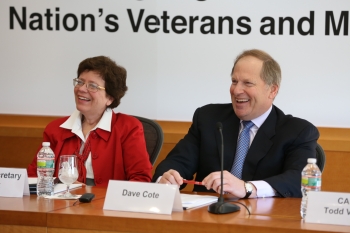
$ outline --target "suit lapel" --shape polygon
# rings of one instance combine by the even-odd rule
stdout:
[[[242,176],[242,180],[252,180],[254,176],[258,163],[268,152],[270,148],[273,144],[271,138],[275,135],[275,131],[277,119],[276,111],[274,107],[273,107],[271,112],[256,134],[246,157],[243,169]]]

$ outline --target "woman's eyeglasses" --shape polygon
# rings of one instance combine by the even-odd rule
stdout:
[[[93,83],[86,83],[83,81],[77,78],[75,78],[74,80],[73,78],[73,83],[74,87],[80,87],[86,84],[86,87],[88,91],[93,92],[97,92],[99,90],[105,90],[105,88],[101,86],[99,86]]]

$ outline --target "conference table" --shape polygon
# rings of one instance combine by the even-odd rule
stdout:
[[[241,210],[233,213],[217,215],[208,212],[205,206],[173,213],[169,215],[103,210],[107,188],[102,188],[85,186],[71,191],[75,194],[82,194],[88,192],[96,194],[91,203],[80,203],[75,200],[68,200],[48,199],[34,195],[26,196],[22,198],[14,198],[0,197],[0,233],[10,232],[57,233],[64,233],[68,232],[79,233],[85,232],[92,233],[124,232],[143,233],[168,232],[184,233],[189,232],[193,233],[218,232],[222,233],[231,232],[243,232],[247,233],[274,232],[350,232],[350,226],[304,223],[300,216],[300,198],[269,198],[243,199],[237,200],[225,194],[225,200],[232,203],[238,202]],[[246,205],[247,209],[242,204]]]

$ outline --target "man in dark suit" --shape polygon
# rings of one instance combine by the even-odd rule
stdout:
[[[286,197],[301,197],[301,172],[307,162],[307,158],[316,158],[316,143],[319,136],[317,128],[305,120],[284,114],[280,109],[273,105],[273,101],[278,92],[281,79],[281,71],[277,62],[268,54],[259,50],[247,50],[237,57],[231,73],[232,81],[230,89],[232,104],[210,104],[197,109],[194,114],[192,124],[187,134],[158,166],[153,177],[154,182],[183,185],[183,179],[192,179],[196,173],[196,181],[201,181],[205,186],[195,185],[194,191],[204,191],[213,190],[220,193],[222,188],[224,192],[229,193],[239,198],[281,196]],[[224,170],[223,186],[221,188],[220,169],[220,156],[221,140],[220,133],[217,127],[217,122],[221,122],[224,142]],[[245,146],[240,139],[244,133],[246,130],[247,146],[248,152],[243,153],[241,148]],[[243,129],[249,123],[251,128]],[[243,158],[242,162],[239,166],[239,158]]]

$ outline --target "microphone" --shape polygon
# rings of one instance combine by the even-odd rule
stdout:
[[[222,130],[222,124],[221,122],[217,122],[216,126],[220,133],[221,139],[221,148],[220,152],[221,166],[221,190],[220,195],[218,199],[217,203],[214,203],[208,206],[208,212],[215,214],[223,214],[235,212],[240,210],[240,207],[234,204],[224,202],[223,193],[223,171],[224,147],[223,137]]]

